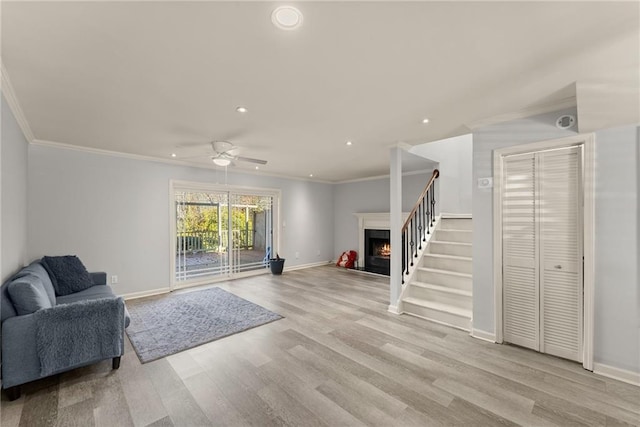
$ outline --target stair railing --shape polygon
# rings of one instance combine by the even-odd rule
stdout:
[[[404,284],[404,276],[409,274],[409,267],[414,266],[414,258],[418,258],[418,251],[422,249],[423,242],[426,242],[426,237],[430,232],[430,228],[435,224],[435,188],[433,184],[439,175],[438,169],[435,169],[428,183],[419,197],[415,205],[406,220],[402,228],[402,284]]]

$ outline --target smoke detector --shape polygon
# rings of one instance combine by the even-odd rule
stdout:
[[[568,129],[572,128],[575,124],[576,120],[574,116],[572,115],[561,115],[556,121],[556,126],[560,129]]]

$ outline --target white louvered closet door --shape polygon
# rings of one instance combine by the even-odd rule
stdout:
[[[582,362],[583,277],[582,260],[582,203],[581,172],[582,158],[581,147],[569,148],[538,153],[540,248],[540,279],[541,347],[539,351]]]
[[[538,254],[536,240],[537,231],[535,197],[536,193],[535,154],[525,154],[506,157],[503,163],[503,172],[504,176],[502,200],[503,270],[503,298],[504,340],[522,346],[539,350],[539,302]]]
[[[581,183],[582,147],[572,147],[562,149],[503,157],[502,207],[503,211],[503,302],[504,340],[519,345],[543,352],[578,361],[582,361],[582,312],[583,308],[582,279],[582,192]]]

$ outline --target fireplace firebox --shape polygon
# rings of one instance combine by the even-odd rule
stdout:
[[[364,258],[365,263],[364,267],[365,271],[386,275],[390,275],[390,255],[391,251],[390,242],[390,231],[388,230],[364,229],[365,257]]]

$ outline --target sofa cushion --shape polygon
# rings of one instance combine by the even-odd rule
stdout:
[[[50,308],[53,306],[50,301],[42,281],[36,276],[31,274],[27,274],[13,280],[8,286],[8,291],[18,315],[24,315],[33,313],[41,309]]]
[[[16,311],[8,291],[10,281],[6,281],[0,288],[0,322],[3,322],[7,319],[18,315]]]
[[[79,301],[84,301],[88,299],[96,299],[103,298],[114,297],[114,294],[109,286],[99,285],[95,285],[83,290],[72,294],[56,297],[56,305],[62,304],[66,304],[73,303]]]
[[[29,274],[33,275],[39,278],[43,285],[51,302],[52,306],[56,304],[55,290],[54,289],[51,277],[39,260],[33,262],[29,265],[20,270],[14,277],[15,278],[21,277]]]
[[[67,255],[68,256],[43,257],[41,261],[51,277],[56,296],[62,296],[67,295],[81,291],[93,286],[92,278],[83,264],[77,256]]]

